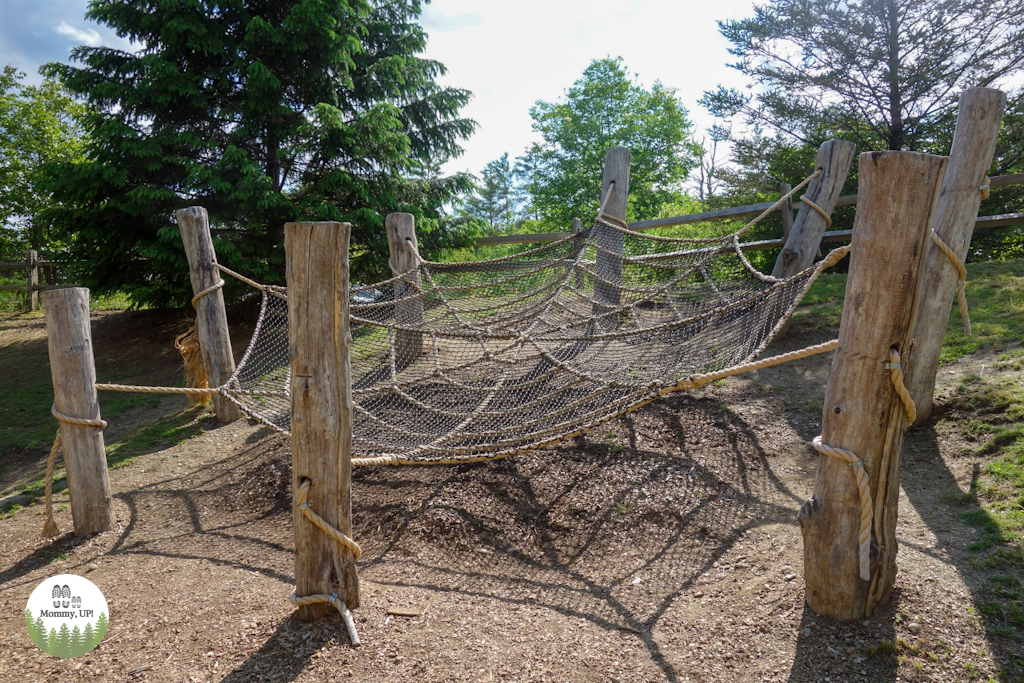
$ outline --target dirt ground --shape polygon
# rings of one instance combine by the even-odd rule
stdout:
[[[979,581],[966,548],[980,532],[960,521],[950,491],[966,492],[980,465],[936,423],[908,432],[904,451],[899,526],[899,575],[891,604],[863,623],[838,624],[819,618],[804,606],[801,539],[795,512],[811,494],[818,455],[807,443],[818,431],[830,354],[741,376],[690,395],[673,395],[571,443],[500,461],[462,466],[357,469],[353,480],[354,534],[361,546],[362,605],[354,612],[363,647],[351,648],[337,615],[315,624],[299,623],[288,597],[294,583],[289,447],[284,438],[243,422],[222,426],[205,414],[185,428],[197,436],[169,447],[156,447],[110,474],[118,525],[90,539],[73,538],[66,491],[56,497],[61,538],[41,540],[41,505],[0,520],[0,681],[267,682],[356,680],[377,683],[400,681],[964,681],[996,679],[1015,655],[1015,645],[988,634],[976,606]],[[33,645],[23,625],[26,600],[39,581],[58,573],[81,573],[102,588],[111,609],[106,639],[87,656],[61,661]],[[0,329],[0,348],[44,349],[41,326],[28,320]],[[162,345],[140,343],[130,362],[161,377],[170,362]],[[977,354],[940,371],[939,413],[954,382],[987,362]],[[822,341],[830,335],[804,331],[768,349],[775,353]],[[136,426],[180,405],[128,410],[118,419]],[[26,454],[19,470],[4,469],[5,485],[39,464]],[[124,329],[141,313],[126,313],[109,324]],[[395,606],[422,611],[412,618],[387,614]],[[167,326],[149,321],[127,337]]]

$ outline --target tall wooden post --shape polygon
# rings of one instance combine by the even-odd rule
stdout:
[[[988,88],[971,88],[961,95],[956,129],[933,227],[936,233],[956,254],[962,263],[967,256],[981,199],[980,187],[990,167],[1006,103],[1006,95],[999,90]],[[950,315],[950,305],[959,277],[959,271],[943,251],[932,243],[928,251],[920,280],[921,324],[916,332],[915,371],[909,388],[918,408],[917,424],[929,418],[932,410],[935,381],[941,349]]]
[[[421,277],[419,272],[418,245],[415,229],[415,217],[410,213],[391,213],[386,216],[385,225],[390,254],[390,263],[396,274],[408,274],[394,283],[395,311],[395,318],[398,325],[419,326],[423,320],[423,298],[417,297],[403,301],[404,298],[414,296],[420,291]],[[395,338],[395,360],[398,369],[403,369],[416,360],[423,351],[423,334],[417,331],[397,330]]]
[[[794,221],[794,215],[788,200],[780,209],[782,221],[782,239],[784,243],[788,240],[791,233]],[[780,182],[780,195],[784,196],[792,190],[791,184],[786,182]]]
[[[624,233],[606,227],[599,223],[595,227],[596,244],[599,248],[596,255],[595,274],[595,300],[608,305],[594,304],[594,314],[599,315],[620,305],[623,266],[622,257],[624,245]],[[601,197],[605,207],[604,213],[625,222],[627,206],[630,163],[631,154],[626,147],[615,147],[606,152]],[[617,321],[609,320],[600,320],[601,330],[607,331],[617,326]]]
[[[96,378],[89,312],[89,290],[84,288],[64,288],[44,292],[43,296],[55,409],[67,417],[100,420],[100,410],[95,386]],[[110,490],[102,429],[95,426],[78,425],[61,421],[60,428],[75,535],[83,536],[104,531],[111,527],[115,518]]]
[[[899,489],[900,453],[908,418],[886,365],[890,360],[890,348],[899,352],[904,374],[910,361],[917,284],[938,192],[948,159],[944,157],[907,152],[873,152],[860,154],[860,190],[838,348],[832,366],[824,403],[821,440],[825,444],[850,451],[860,459],[869,481],[872,502],[870,580],[860,578],[858,536],[862,510],[855,469],[839,458],[821,454],[813,498],[803,506],[799,514],[803,536],[807,604],[817,613],[839,620],[861,619],[888,598],[895,578],[897,549],[895,535]]]
[[[571,230],[574,235],[574,252],[582,256],[581,252],[583,248],[583,241],[579,234],[582,230],[582,221],[578,218],[573,218],[571,224]],[[578,290],[582,290],[584,286],[584,271],[578,268],[575,274],[575,286]]]
[[[30,303],[30,311],[34,312],[39,310],[39,292],[38,288],[39,282],[38,258],[37,250],[31,249],[28,252],[28,287]]]
[[[225,383],[234,372],[235,366],[229,335],[223,292],[218,289],[199,298],[196,302],[196,322],[202,357],[210,387],[216,387]],[[176,211],[176,218],[190,267],[190,278],[194,295],[211,287],[221,280],[219,272],[214,265],[216,258],[211,236],[207,211],[202,207],[195,206]],[[215,413],[220,422],[231,422],[242,417],[239,408],[227,399],[215,394],[213,398]]]
[[[349,247],[350,225],[346,222],[287,223],[285,227],[286,273],[288,290],[290,382],[292,402],[291,432],[293,463],[293,493],[308,479],[311,483],[308,499],[312,511],[346,535],[351,536],[351,486],[352,402],[349,352],[351,341],[349,325]],[[297,596],[337,593],[351,610],[359,606],[359,583],[353,554],[307,519],[296,505],[294,512]],[[299,618],[307,621],[321,617],[332,607],[326,603],[299,607]]]
[[[802,202],[783,249],[777,259],[772,275],[780,278],[789,277],[806,269],[814,263],[822,237],[828,226],[825,216],[808,203]],[[822,168],[822,173],[808,184],[803,196],[822,209],[824,213],[830,215],[840,194],[856,150],[856,144],[846,141],[829,141],[820,145],[815,162],[815,169]]]

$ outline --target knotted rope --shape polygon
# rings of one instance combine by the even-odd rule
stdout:
[[[45,478],[45,520],[42,537],[52,537],[61,533],[53,518],[52,501],[52,487],[56,458],[62,447],[62,437],[59,428],[47,459]],[[51,408],[51,413],[58,421],[71,424],[96,427],[102,429],[106,427],[107,422],[101,419],[78,418],[66,415],[57,410],[55,404]]]
[[[972,336],[965,290],[967,275],[965,267],[961,260],[952,249],[939,236],[933,228],[931,231],[931,237],[933,241],[950,260],[958,272],[957,290],[957,296],[963,324],[964,331],[967,336]]]
[[[843,460],[855,469],[861,506],[861,518],[858,536],[859,548],[859,572],[860,578],[867,581],[871,580],[870,569],[870,543],[873,512],[869,479],[862,460],[853,451],[823,443],[821,435],[812,439],[812,446],[820,453]],[[909,425],[916,419],[916,408],[913,400],[904,383],[900,353],[895,349],[889,349],[889,361],[882,366],[890,371],[890,378],[895,390],[900,398],[907,416]]]
[[[207,373],[203,362],[196,320],[188,330],[175,338],[174,345],[184,359],[186,382],[190,388],[197,388],[204,389],[209,387]],[[188,399],[191,405],[206,405],[212,399],[212,392],[188,392]],[[191,300],[193,308],[197,310],[197,302],[204,296],[221,289],[226,283],[222,280],[194,295]]]
[[[335,540],[344,548],[351,551],[357,561],[361,555],[361,548],[355,541],[345,534],[332,526],[311,509],[311,505],[308,501],[308,494],[313,482],[308,478],[303,478],[296,495],[296,503],[305,518],[311,522]],[[298,606],[325,603],[332,604],[340,613],[345,623],[352,646],[360,646],[360,641],[351,614],[344,603],[336,593],[329,594],[314,594],[301,597],[293,590],[290,597],[291,602]]]

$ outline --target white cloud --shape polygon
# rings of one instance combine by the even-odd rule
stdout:
[[[59,34],[70,38],[77,43],[95,47],[102,45],[102,39],[99,33],[93,29],[79,29],[63,21],[54,30]]]

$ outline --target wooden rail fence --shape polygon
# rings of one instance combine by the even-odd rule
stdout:
[[[40,260],[36,250],[29,250],[26,262],[0,262],[0,271],[15,270],[27,270],[27,283],[23,285],[0,285],[0,292],[24,291],[29,293],[30,312],[39,310],[39,292],[60,288],[74,286],[70,284],[63,284],[57,285],[53,284],[45,285],[40,284],[40,268],[48,269],[68,264],[64,262]]]
[[[628,226],[631,230],[638,231],[725,219],[755,216],[771,207],[775,202],[764,202],[692,214],[634,222]],[[554,232],[491,236],[477,239],[472,246],[492,246],[496,245],[553,242],[571,236],[570,232]],[[791,202],[788,207],[784,206],[779,209],[783,216],[784,233],[781,239],[765,240],[744,243],[741,248],[745,251],[765,250],[784,246],[792,220],[792,211],[799,209],[799,202]],[[1020,224],[1024,224],[1024,212],[978,217],[974,231]],[[991,188],[1024,183],[1024,173],[993,177],[989,180]],[[852,230],[827,231],[821,241],[845,241],[851,238]],[[836,207],[857,205],[858,194],[841,196],[836,203]],[[780,194],[788,193],[791,188],[787,183],[780,183]],[[790,219],[786,221],[788,209]]]

